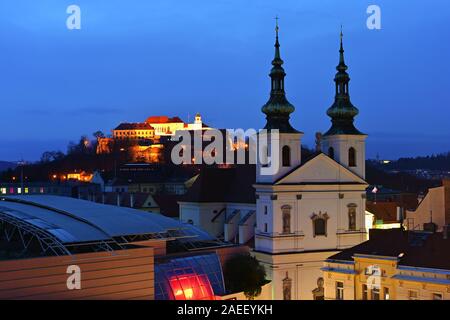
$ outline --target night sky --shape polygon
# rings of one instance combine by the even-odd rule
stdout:
[[[359,108],[360,114],[356,119],[356,128],[368,134],[367,149],[368,157],[394,158],[450,151],[450,2],[446,0],[351,0],[341,1],[188,0],[1,0],[0,8],[0,160],[37,160],[45,150],[66,150],[67,142],[100,130],[109,133],[120,121],[139,122],[152,115],[179,116],[186,121],[199,111],[208,125],[221,128],[261,128],[265,122],[261,107],[268,99],[270,84],[268,75],[273,54],[275,16],[279,15],[281,52],[287,74],[286,89],[289,101],[297,107],[291,121],[294,127],[305,132],[304,142],[312,147],[316,131],[326,131],[330,124],[325,111],[333,103],[334,89],[333,79],[338,58],[340,24],[344,24],[344,42],[351,80],[350,91],[353,104]],[[382,30],[369,30],[366,26],[366,10],[369,4],[378,4],[382,11]],[[80,5],[82,12],[82,30],[66,29],[67,7],[72,4]]]

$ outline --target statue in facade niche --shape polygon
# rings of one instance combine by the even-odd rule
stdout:
[[[317,288],[316,288],[312,291],[314,300],[324,300],[324,279],[321,277],[320,276],[317,280]]]
[[[291,300],[292,280],[292,279],[289,278],[288,273],[289,272],[286,272],[286,276],[283,280],[283,300]]]

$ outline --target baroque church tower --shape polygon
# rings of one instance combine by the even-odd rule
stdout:
[[[285,73],[281,57],[277,24],[276,28],[275,57],[272,63],[270,100],[261,108],[267,119],[266,128],[271,136],[274,130],[279,130],[277,143],[273,149],[269,142],[267,154],[270,162],[279,160],[279,169],[271,174],[262,174],[265,165],[258,165],[255,184],[256,198],[255,257],[265,266],[267,275],[272,282],[273,299],[298,300],[324,299],[323,289],[324,281],[321,270],[327,258],[343,249],[354,246],[366,240],[365,217],[365,190],[368,184],[364,181],[365,171],[364,162],[365,158],[364,143],[366,136],[356,129],[353,122],[358,111],[350,102],[348,91],[349,78],[344,60],[344,53],[341,34],[340,62],[335,80],[336,84],[336,93],[335,102],[327,113],[332,119],[332,126],[323,138],[321,151],[305,162],[301,163],[301,139],[303,134],[293,128],[289,122],[290,116],[296,109],[286,99],[284,84]]]
[[[257,182],[266,183],[272,183],[300,164],[301,162],[301,140],[303,133],[298,131],[291,126],[290,121],[290,114],[295,111],[295,107],[287,100],[285,90],[285,79],[286,73],[282,66],[285,62],[281,59],[279,37],[279,28],[277,23],[276,28],[275,55],[271,65],[273,66],[269,75],[271,79],[271,89],[269,101],[262,107],[262,111],[266,116],[266,124],[264,128],[267,132],[269,139],[264,135],[262,138],[268,140],[267,146],[267,150],[259,151],[266,154],[272,166],[276,162],[274,174],[261,174],[261,165],[258,165],[257,172]],[[273,130],[277,130],[279,134],[276,136],[272,134]],[[274,141],[274,146],[271,145]]]
[[[365,141],[367,136],[359,131],[354,125],[354,117],[358,115],[359,111],[350,101],[349,88],[350,77],[347,72],[348,68],[344,59],[343,34],[341,30],[340,57],[335,78],[335,90],[336,92],[334,104],[327,110],[327,115],[331,118],[332,126],[323,136],[322,141],[322,151],[328,154],[328,156],[344,166],[362,178],[365,179]]]

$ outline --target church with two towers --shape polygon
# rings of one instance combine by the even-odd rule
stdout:
[[[340,55],[335,78],[335,100],[326,113],[331,119],[331,126],[320,138],[317,152],[308,158],[302,155],[302,133],[290,124],[290,116],[296,109],[286,98],[285,85],[285,72],[281,56],[277,25],[276,32],[275,53],[270,74],[271,88],[269,101],[261,108],[266,117],[265,133],[273,138],[257,152],[267,159],[269,163],[252,165],[237,165],[228,169],[212,168],[203,170],[197,179],[179,204],[181,220],[199,227],[227,242],[247,245],[253,248],[253,254],[265,268],[272,287],[272,300],[319,300],[324,298],[324,281],[321,269],[326,259],[344,249],[352,247],[367,240],[365,217],[366,200],[365,161],[365,142],[367,135],[355,128],[354,119],[360,111],[350,102],[349,87],[350,79],[344,59],[343,37],[341,31]],[[279,169],[269,174],[265,167],[276,161]]]
[[[280,170],[272,175],[261,175],[261,165],[256,166],[256,219],[254,255],[265,266],[268,277],[272,282],[272,298],[279,300],[319,300],[324,299],[322,270],[324,260],[343,249],[357,245],[367,239],[367,231],[365,225],[365,199],[367,184],[365,180],[365,142],[367,135],[359,131],[354,124],[354,119],[359,111],[350,101],[349,88],[350,79],[345,62],[342,31],[339,52],[340,56],[335,79],[335,101],[327,111],[327,115],[331,118],[331,126],[320,139],[320,151],[309,159],[302,162],[301,149],[303,133],[297,130],[290,124],[289,119],[295,108],[286,98],[284,81],[286,75],[281,57],[277,26],[276,31],[275,56],[272,62],[270,100],[261,108],[267,119],[265,127],[268,131],[275,129],[279,131],[278,145],[280,149],[272,154],[279,157]]]

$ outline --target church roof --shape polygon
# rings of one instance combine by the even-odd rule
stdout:
[[[215,202],[249,203],[256,203],[255,190],[253,186],[256,179],[256,169],[255,165],[238,165],[231,168],[203,168],[199,176],[181,200],[184,202],[198,202],[202,203]]]
[[[326,185],[345,184],[349,185],[359,184],[363,185],[367,184],[364,180],[336,161],[332,159],[327,155],[321,152],[318,152],[313,154],[309,157],[302,161],[302,163],[288,172],[273,183],[275,185],[286,185],[293,184],[288,182],[284,181],[290,176],[299,170],[305,167],[309,164],[319,160],[319,158],[327,159],[329,163],[330,162],[336,166],[338,166],[342,172],[346,173],[348,177],[352,177],[352,181],[338,181],[340,182],[332,181],[310,181],[306,180],[303,182],[295,182],[296,185],[319,185],[317,184]]]

